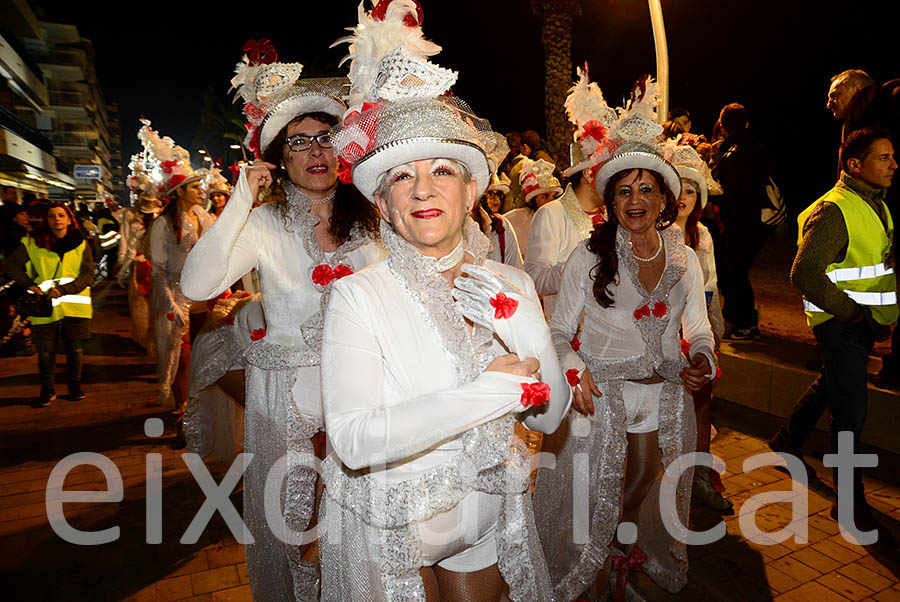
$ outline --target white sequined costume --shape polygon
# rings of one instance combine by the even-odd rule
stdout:
[[[162,215],[153,221],[149,234],[150,258],[153,265],[150,306],[154,337],[156,345],[159,385],[157,403],[165,403],[171,395],[171,390],[178,368],[183,337],[189,331],[191,303],[184,295],[181,288],[181,271],[186,257],[203,233],[210,228],[215,219],[199,206],[194,206],[191,210],[199,222],[199,233],[188,217],[181,213],[181,241],[177,242],[169,215]]]
[[[521,441],[513,439],[515,408],[521,409],[522,384],[536,382],[531,378],[483,370],[493,358],[507,352],[491,330],[476,325],[471,335],[451,296],[451,285],[428,259],[382,222],[382,236],[390,254],[386,260],[337,283],[327,316],[323,344],[323,398],[328,439],[334,451],[323,464],[326,485],[320,517],[320,554],[323,570],[323,601],[393,602],[426,600],[419,568],[435,564],[464,573],[498,564],[514,601],[552,601],[549,578],[535,531],[530,492],[530,456]],[[543,320],[531,330],[546,332],[546,352],[540,355],[542,375],[552,392],[544,411],[518,415],[529,428],[552,433],[568,409],[569,393]],[[465,220],[466,261],[482,265],[510,281],[537,305],[533,284],[524,272],[486,259],[489,243],[474,221]]]
[[[139,265],[147,260],[148,246],[147,230],[144,224],[144,214],[130,207],[124,214],[120,232],[121,236],[119,260],[119,283],[127,282],[130,318],[132,327],[132,337],[135,342],[148,349],[152,358],[154,356],[152,340],[152,327],[150,316],[149,296],[144,294],[141,289]]]
[[[550,322],[552,337],[565,369],[583,369],[586,364],[603,397],[594,397],[595,415],[586,417],[573,411],[555,436],[545,439],[545,451],[556,452],[556,469],[539,469],[534,498],[536,521],[557,597],[568,601],[584,593],[607,560],[619,521],[627,444],[626,429],[651,419],[654,411],[658,412],[658,436],[663,462],[666,466],[681,455],[695,450],[696,429],[693,406],[679,375],[688,362],[682,354],[680,330],[691,345],[691,353],[703,353],[713,367],[713,339],[706,313],[701,267],[694,253],[683,244],[683,233],[675,227],[663,232],[666,266],[655,289],[648,293],[638,278],[639,266],[631,251],[629,233],[620,227],[617,234],[618,279],[609,286],[615,304],[603,309],[594,298],[590,273],[598,259],[582,244],[571,255],[566,265],[556,310]],[[643,567],[661,587],[673,593],[685,586],[688,568],[685,547],[670,536],[661,522],[658,499],[660,478],[640,506],[637,545],[650,556]],[[689,469],[678,483],[674,515],[687,526],[692,477]],[[573,492],[584,491],[590,532],[573,533]],[[623,395],[623,389],[653,387],[658,389],[658,407],[649,409],[639,404],[643,395]],[[625,382],[651,377],[655,370],[665,381],[655,386]],[[579,353],[570,346],[583,312],[584,318]],[[579,483],[573,476],[576,472],[586,480]]]
[[[297,533],[307,529],[314,506],[316,472],[301,464],[313,457],[311,438],[322,425],[319,363],[323,315],[333,284],[323,286],[312,282],[313,269],[323,265],[359,270],[385,255],[381,245],[357,226],[335,253],[324,254],[315,239],[314,228],[319,219],[309,213],[311,201],[289,182],[286,201],[269,203],[251,211],[253,201],[244,171],[215,225],[193,250],[183,269],[184,292],[192,299],[213,299],[254,267],[258,271],[266,328],[248,346],[244,355],[246,367],[245,451],[255,455],[244,476],[244,519],[256,543],[246,546],[248,572],[254,599],[274,602],[315,599],[318,590],[316,568],[298,559],[299,545],[284,545],[270,529],[265,516],[263,501],[266,477],[273,465],[289,451],[294,452],[284,492],[283,507],[286,524]]]
[[[216,384],[228,371],[246,369],[244,353],[251,343],[252,333],[266,326],[259,294],[250,296],[233,296],[217,301],[206,323],[192,345],[188,401],[183,422],[188,451],[229,468],[234,460],[237,446],[243,441],[243,408]]]

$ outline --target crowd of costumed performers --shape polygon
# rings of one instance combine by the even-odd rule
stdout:
[[[124,215],[119,281],[128,291],[134,337],[156,360],[160,377],[156,401],[179,412],[186,446],[222,472],[242,449],[252,455],[243,477],[243,519],[248,529],[247,570],[254,599],[262,601],[548,601],[641,599],[628,575],[641,569],[661,588],[675,594],[687,585],[687,549],[663,525],[669,519],[686,524],[691,499],[726,514],[734,512],[721,493],[718,473],[705,467],[684,471],[670,504],[660,505],[663,469],[687,452],[709,450],[711,388],[718,372],[715,353],[723,328],[712,239],[699,217],[718,186],[688,138],[667,139],[657,118],[657,88],[651,77],[640,77],[623,107],[613,108],[583,67],[564,104],[574,131],[570,166],[561,172],[543,158],[518,160],[513,179],[498,168],[518,151],[450,89],[461,75],[430,60],[442,49],[422,34],[423,9],[417,0],[382,0],[369,9],[360,3],[357,23],[337,42],[348,46],[346,78],[303,78],[303,64],[280,61],[269,40],[247,42],[231,83],[248,123],[245,144],[256,159],[235,168],[233,189],[218,168],[192,170],[189,153],[143,121],[138,135],[144,148],[130,162],[132,206]],[[500,214],[511,186],[522,192],[523,206]],[[555,468],[534,468],[538,451],[554,453]],[[302,534],[317,526],[316,544]]]

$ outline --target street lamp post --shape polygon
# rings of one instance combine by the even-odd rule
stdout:
[[[661,4],[661,0],[648,0],[655,45],[657,69],[658,97],[659,102],[658,119],[661,124],[667,119],[669,103],[669,69],[667,43]]]

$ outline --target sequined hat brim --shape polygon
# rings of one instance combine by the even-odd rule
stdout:
[[[447,158],[462,162],[468,167],[477,184],[477,198],[483,194],[491,180],[486,155],[479,145],[467,140],[429,137],[414,137],[392,141],[372,150],[355,163],[352,173],[353,183],[367,199],[374,202],[374,194],[379,176],[397,166],[417,160]]]
[[[261,124],[260,137],[260,151],[264,152],[280,131],[299,115],[314,112],[324,112],[340,120],[345,110],[345,106],[335,98],[309,94],[299,94],[282,101],[271,110]]]
[[[634,169],[645,169],[653,171],[661,175],[676,199],[680,196],[681,188],[681,180],[677,171],[670,163],[654,153],[643,151],[629,151],[614,156],[606,162],[598,169],[594,182],[595,189],[600,197],[604,199],[604,194],[607,183],[618,172]]]

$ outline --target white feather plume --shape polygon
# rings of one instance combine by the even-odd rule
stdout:
[[[349,43],[348,54],[340,63],[350,60],[349,78],[352,85],[347,99],[350,111],[356,110],[366,101],[379,101],[371,97],[370,93],[381,59],[398,47],[403,46],[414,55],[423,58],[435,55],[442,50],[440,46],[426,39],[419,26],[410,27],[404,23],[404,18],[410,15],[417,19],[417,7],[414,0],[393,0],[388,7],[383,21],[374,19],[364,9],[365,0],[358,5],[358,25],[348,29],[352,34],[337,40],[331,47],[344,43]]]
[[[256,95],[254,81],[261,65],[250,65],[248,56],[245,54],[235,67],[235,76],[230,80],[231,88],[236,90],[236,94],[242,98],[246,102],[256,102]]]
[[[616,117],[615,111],[608,106],[598,85],[589,81],[587,70],[579,67],[577,71],[579,79],[570,90],[564,104],[569,120],[577,127],[576,138],[581,138],[584,124],[597,119],[607,127]]]
[[[626,114],[630,116],[638,116],[655,121],[657,120],[658,102],[658,85],[654,78],[647,76],[645,80],[637,82],[632,90],[631,96],[625,109],[619,109],[621,114]]]

